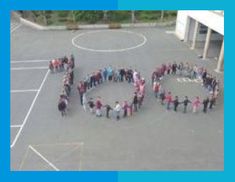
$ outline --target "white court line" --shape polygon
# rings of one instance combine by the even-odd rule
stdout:
[[[34,152],[41,158],[49,165],[55,170],[58,171],[60,170],[53,164],[48,160],[34,148],[30,145],[29,144],[29,148]]]
[[[12,64],[23,63],[32,63],[45,62],[49,62],[49,60],[26,60],[24,61],[13,61],[9,62]]]
[[[18,25],[12,29],[11,28],[11,33],[12,33],[20,27],[21,27],[21,24]]]
[[[81,33],[72,38],[72,40],[71,41],[73,46],[83,50],[95,52],[110,53],[115,52],[119,52],[128,51],[134,49],[135,49],[144,45],[147,41],[147,39],[143,34],[135,32],[123,30],[94,30],[96,31],[92,31]],[[76,43],[75,40],[78,39],[78,38],[88,34],[98,33],[101,32],[120,32],[124,33],[133,34],[137,36],[142,38],[142,42],[134,46],[124,48],[116,49],[95,49],[87,47],[82,46]]]
[[[48,69],[48,67],[14,67],[10,69],[13,71],[26,70],[37,70],[44,69]]]
[[[175,31],[174,31],[168,30],[170,31],[165,31],[166,34],[175,34]]]
[[[48,70],[44,77],[44,78],[37,92],[36,96],[35,96],[33,101],[27,113],[27,114],[24,119],[22,126],[19,130],[14,140],[11,145],[11,148],[14,147],[14,146],[16,143],[24,127],[27,122],[29,116],[33,108],[35,103],[36,103],[37,97],[38,97],[41,90],[47,78],[49,73],[50,73],[50,70]]]
[[[31,92],[37,92],[39,90],[37,89],[30,89],[26,90],[11,90],[11,93],[18,93]]]
[[[14,128],[19,128],[23,126],[21,125],[12,125],[9,127]]]
[[[36,144],[32,145],[35,147],[44,146],[66,146],[71,145],[69,146],[73,145],[71,146],[77,146],[75,145],[80,146],[84,145],[84,142],[72,142],[70,143],[50,143]]]

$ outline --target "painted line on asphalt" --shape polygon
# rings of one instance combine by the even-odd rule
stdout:
[[[15,27],[11,29],[11,33],[12,33],[16,30],[22,26],[22,24],[20,24]]]
[[[34,148],[30,145],[29,144],[29,148],[34,152],[36,153],[34,154],[36,154],[42,159],[50,166],[56,171],[60,171],[56,166],[47,159],[40,153]]]
[[[48,70],[44,77],[44,78],[37,92],[36,96],[35,96],[33,101],[24,119],[22,126],[19,130],[14,140],[11,145],[11,147],[12,149],[15,145],[20,135],[21,134],[24,127],[27,122],[28,118],[29,117],[32,110],[41,91],[42,88],[50,72],[50,70]]]
[[[12,125],[9,127],[14,128],[19,128],[23,126],[21,125]]]
[[[12,71],[16,71],[27,70],[37,70],[48,69],[48,67],[15,67],[11,68]]]
[[[11,93],[19,93],[32,92],[37,92],[39,90],[37,89],[29,89],[25,90],[11,90]]]
[[[79,34],[76,36],[72,38],[72,45],[80,49],[93,52],[104,52],[102,53],[108,52],[106,53],[115,52],[119,52],[128,51],[134,49],[135,49],[142,46],[147,42],[147,38],[142,34],[130,31],[120,30],[98,30],[96,31],[92,31]],[[142,38],[143,39],[142,42],[135,46],[125,48],[115,49],[94,49],[86,47],[81,46],[76,43],[75,41],[76,39],[85,35],[94,33],[98,33],[99,32],[119,32],[132,34],[137,35],[137,36]]]
[[[10,62],[12,64],[26,63],[34,63],[45,62],[49,62],[49,60],[30,60],[16,61],[15,60]]]

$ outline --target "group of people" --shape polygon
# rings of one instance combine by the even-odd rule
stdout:
[[[67,56],[65,56],[61,58],[56,58],[50,61],[49,62],[49,68],[51,72],[51,73],[60,72],[66,70],[64,71],[69,71],[67,70],[71,68],[73,69],[75,65],[74,60],[75,62],[73,54],[71,54],[69,59]]]
[[[66,111],[68,107],[70,93],[71,93],[72,86],[74,82],[74,68],[75,66],[74,61],[74,57],[75,56],[71,55],[70,62],[69,61],[64,63],[63,65],[64,65],[62,69],[65,70],[65,73],[63,77],[62,84],[62,91],[59,97],[58,105],[58,109],[61,113],[62,116],[64,116],[66,115]],[[66,65],[66,69],[65,67]]]
[[[133,112],[137,112],[142,106],[145,94],[145,80],[137,70],[122,68],[115,69],[111,66],[103,68],[86,75],[84,79],[78,83],[77,89],[80,97],[80,103],[86,112],[89,107],[89,111],[99,117],[103,115],[110,119],[110,112],[112,111],[114,117],[119,120],[122,114],[123,117],[131,116]],[[179,105],[183,105],[183,113],[186,113],[190,104],[192,105],[192,110],[194,113],[198,112],[202,104],[203,108],[202,110],[205,114],[209,109],[211,110],[215,106],[219,93],[219,80],[212,76],[212,74],[208,73],[206,68],[194,64],[186,63],[175,63],[163,64],[154,70],[151,77],[152,83],[152,87],[155,97],[160,100],[161,105],[166,105],[167,110],[173,109],[177,113]],[[202,80],[202,86],[208,90],[208,96],[202,100],[197,96],[191,100],[186,95],[182,100],[177,96],[173,96],[171,92],[164,89],[161,82],[165,75],[178,75],[192,79],[198,79]],[[135,91],[130,101],[126,100],[122,103],[116,101],[113,107],[103,103],[101,97],[97,97],[96,99],[91,98],[87,100],[86,92],[105,82],[123,82],[125,81],[134,85]],[[61,63],[59,64],[54,64],[54,60],[50,61],[50,68],[53,72],[57,71],[66,70],[65,74],[63,78],[63,85],[62,92],[59,99],[58,108],[63,117],[66,113],[66,110],[68,106],[70,91],[71,93],[71,88],[74,82],[74,57],[72,54],[69,60],[66,56],[60,59],[55,59]]]
[[[87,75],[82,81],[80,81],[77,87],[80,97],[80,103],[83,107],[86,112],[88,106],[91,113],[94,113],[97,117],[101,117],[103,114],[103,108],[105,111],[105,116],[110,119],[110,112],[113,111],[113,115],[118,121],[122,115],[124,117],[131,116],[133,112],[137,112],[141,107],[143,103],[145,92],[145,79],[141,77],[140,73],[136,70],[122,68],[118,69],[114,69],[113,67],[109,66],[109,67],[98,70],[92,73]],[[135,90],[133,95],[130,101],[125,100],[122,104],[118,101],[115,102],[114,107],[111,106],[102,102],[101,97],[97,97],[96,101],[91,98],[87,101],[86,93],[91,89],[105,82],[123,82],[126,81],[134,86]]]
[[[152,87],[155,97],[160,99],[160,101],[162,105],[166,104],[166,106],[167,110],[171,110],[170,109],[173,104],[173,110],[177,112],[178,108],[178,106],[182,104],[183,106],[183,112],[185,113],[187,112],[187,108],[189,104],[192,104],[192,109],[194,113],[198,112],[199,109],[202,104],[203,108],[202,110],[205,114],[207,112],[208,108],[211,109],[214,107],[219,94],[219,80],[218,80],[209,73],[208,73],[206,68],[197,66],[195,63],[194,65],[187,63],[182,63],[182,62],[178,64],[175,62],[173,64],[169,63],[170,64],[163,64],[159,67],[156,68],[153,72],[151,77],[152,81]],[[167,92],[162,86],[161,81],[165,75],[176,75],[176,74],[181,76],[188,77],[191,79],[201,79],[202,81],[202,86],[206,89],[208,90],[208,96],[204,99],[201,101],[199,97],[195,97],[191,102],[187,96],[181,101],[180,102],[178,96],[173,97],[171,92],[169,91]]]

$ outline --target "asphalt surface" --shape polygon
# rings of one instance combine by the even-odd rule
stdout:
[[[124,30],[142,34],[146,37],[147,41],[144,45],[128,51],[116,52],[100,52],[81,50],[72,45],[71,40],[80,33],[90,32],[92,30],[64,31],[37,31],[21,25],[11,33],[11,62],[11,92],[11,145],[15,139],[17,134],[21,130],[14,145],[11,149],[11,170],[224,170],[224,110],[223,95],[219,98],[216,108],[207,114],[202,113],[194,114],[190,111],[184,115],[180,107],[178,112],[168,111],[156,101],[151,91],[150,76],[154,68],[162,63],[186,61],[207,67],[210,72],[219,77],[223,83],[223,74],[218,74],[213,71],[216,67],[216,61],[212,60],[203,61],[199,59],[197,50],[190,50],[186,44],[178,40],[174,34],[167,34],[165,28],[146,28],[124,29]],[[131,117],[117,121],[113,119],[97,118],[88,112],[84,112],[79,103],[79,96],[76,90],[76,84],[73,87],[67,116],[62,118],[57,109],[58,97],[61,91],[63,73],[47,74],[47,62],[42,60],[48,60],[73,53],[76,61],[75,80],[77,82],[87,74],[107,66],[131,68],[139,70],[141,74],[147,81],[147,91],[142,109]],[[118,30],[109,31],[103,30],[98,33],[85,34],[74,41],[78,45],[87,48],[107,50],[120,49],[136,46],[142,42],[142,38],[133,34],[125,33]],[[116,100],[122,101],[131,97],[134,88],[127,83],[105,83],[88,93],[87,98],[101,96],[103,101],[113,105]],[[199,83],[183,83],[177,82],[177,77],[165,78],[164,86],[182,99],[185,94],[192,98],[197,95],[204,97],[206,93]],[[31,90],[31,91],[18,92],[20,90]]]

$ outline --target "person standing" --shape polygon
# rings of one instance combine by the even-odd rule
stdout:
[[[83,99],[82,97],[83,107],[84,111],[86,112],[87,101],[86,94],[87,93],[83,93]]]
[[[120,118],[121,106],[117,100],[115,103],[116,104],[114,108],[115,113],[116,117],[116,120],[119,120]]]
[[[134,108],[134,112],[135,112],[139,111],[137,109],[138,101],[138,97],[136,92],[134,93],[133,102]]]
[[[175,75],[177,70],[177,65],[175,61],[172,66],[172,74]]]
[[[120,81],[123,82],[124,78],[124,77],[126,73],[124,68],[121,68],[120,71]]]
[[[170,110],[170,105],[172,102],[172,97],[171,92],[168,92],[168,93],[165,98],[167,105],[167,110]]]
[[[164,105],[165,95],[165,90],[162,88],[160,88],[159,94],[161,102],[161,105]]]
[[[183,102],[182,101],[184,108],[183,109],[183,113],[186,113],[187,111],[187,107],[190,102],[191,104],[191,102],[186,95],[185,98]]]
[[[167,67],[167,71],[166,69],[168,75],[171,73],[172,67],[171,63],[169,63]]]
[[[203,112],[206,113],[207,111],[208,106],[209,102],[209,98],[207,96],[207,98],[203,100]]]
[[[107,76],[109,81],[112,81],[113,74],[113,70],[111,66],[110,65],[107,69]]]
[[[106,112],[106,118],[110,118],[109,114],[110,110],[112,110],[111,106],[107,104],[106,106],[105,104]]]
[[[83,105],[83,94],[85,93],[85,89],[84,84],[82,81],[80,81],[78,87],[77,87],[80,97],[80,104]]]
[[[58,109],[61,113],[62,117],[66,115],[66,105],[65,98],[64,100],[61,96],[58,104]]]
[[[90,100],[88,102],[89,108],[91,113],[93,114],[94,113],[94,109],[95,105],[92,98],[90,98]]]
[[[70,85],[73,85],[74,79],[74,73],[72,68],[69,68],[68,72],[69,74],[69,81]]]
[[[108,72],[107,74],[107,68],[104,68],[103,71],[103,80],[106,81],[107,81],[107,76]]]
[[[128,108],[129,106],[127,101],[124,101],[123,106],[124,107],[122,107],[124,112],[123,117],[126,117],[128,112]]]
[[[73,54],[72,53],[70,57],[71,65],[72,70],[75,66],[75,59]]]
[[[101,111],[102,105],[101,99],[99,96],[96,102],[96,115],[97,117],[101,117],[102,115]]]
[[[216,98],[212,95],[209,101],[209,108],[210,110],[213,109],[214,104],[215,106]]]
[[[174,111],[177,112],[177,110],[179,103],[178,96],[175,96],[175,100],[173,101],[174,107]]]
[[[153,89],[155,97],[158,98],[158,96],[160,89],[160,85],[161,87],[160,82],[154,81],[153,85]]]
[[[142,105],[143,99],[143,95],[140,91],[137,93],[138,105],[139,110],[140,109]]]
[[[133,104],[131,102],[128,106],[127,111],[128,116],[132,116],[133,110]]]
[[[201,103],[199,97],[197,96],[192,103],[193,109],[193,113],[196,113],[198,110]]]

